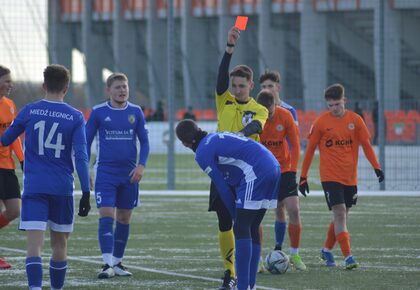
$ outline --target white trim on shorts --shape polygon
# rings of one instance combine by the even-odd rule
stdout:
[[[244,203],[243,209],[249,209],[253,210],[264,209],[276,208],[277,206],[277,199],[269,200],[265,199],[263,200],[256,201],[252,200],[246,200]]]
[[[19,225],[19,229],[22,230],[40,230],[45,231],[47,226],[47,222],[41,221],[23,221],[21,220]]]
[[[48,227],[52,230],[56,232],[70,233],[73,232],[74,224],[69,224],[63,225],[57,224],[53,222],[49,219],[48,222],[40,221],[20,221],[19,228],[21,230],[39,230],[46,231],[48,224]]]

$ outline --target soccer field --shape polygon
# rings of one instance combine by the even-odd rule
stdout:
[[[216,215],[207,211],[207,196],[186,196],[174,195],[168,196],[149,195],[141,197],[141,206],[135,210],[132,222],[131,234],[124,262],[133,273],[133,277],[116,277],[109,280],[98,280],[96,276],[102,263],[97,242],[97,212],[94,208],[87,218],[76,217],[75,230],[69,241],[69,268],[67,274],[65,289],[169,289],[218,289],[223,270],[218,251]],[[420,225],[419,196],[407,197],[372,197],[361,195],[358,204],[350,214],[349,227],[354,255],[361,264],[361,268],[351,271],[344,270],[342,266],[333,269],[327,268],[320,263],[318,256],[330,217],[323,196],[310,196],[301,199],[303,227],[301,247],[301,255],[308,268],[307,272],[297,272],[291,269],[285,275],[259,274],[257,284],[259,289],[420,289]],[[13,265],[13,269],[0,271],[0,289],[22,289],[26,288],[24,233],[17,230],[17,222],[15,221],[1,231],[0,256],[4,256]],[[274,242],[273,225],[274,214],[271,210],[264,219],[264,256],[268,253]],[[49,287],[48,263],[50,254],[48,237],[45,243],[43,256],[44,270],[44,287]],[[337,261],[341,260],[338,246],[334,251]]]
[[[175,182],[176,190],[209,190],[210,182],[210,178],[199,167],[195,161],[193,154],[177,154],[175,157]],[[168,156],[165,154],[150,154],[144,176],[140,183],[140,190],[167,190],[167,162]],[[309,180],[311,190],[317,190],[321,189],[319,178],[319,171],[317,170],[319,162],[319,157],[314,155],[313,163],[311,167]],[[19,181],[22,187],[22,172],[20,169],[20,165],[15,157],[16,167],[16,171]],[[80,183],[75,169],[75,189],[80,191]],[[91,161],[90,172],[91,176],[94,176],[93,167],[93,163],[95,159],[95,155],[92,155]],[[300,160],[302,163],[303,157]]]

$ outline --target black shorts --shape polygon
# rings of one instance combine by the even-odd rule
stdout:
[[[338,182],[322,182],[322,185],[324,192],[327,204],[330,210],[332,209],[332,206],[339,204],[345,204],[347,208],[350,208],[357,203],[357,186],[350,186],[342,184]]]
[[[228,212],[227,209],[219,195],[219,193],[215,185],[212,180],[210,186],[209,205],[208,211],[211,211],[220,212],[220,210],[224,210]],[[234,188],[232,186],[231,189],[235,192]]]
[[[17,198],[21,198],[20,188],[19,184],[18,179],[15,173],[15,170],[11,169],[0,169],[0,198],[1,200],[5,200]]]
[[[290,196],[298,196],[297,186],[296,181],[296,173],[292,172],[283,172],[285,173],[281,173],[280,186],[279,188],[278,199],[279,202]],[[292,185],[295,189],[291,190],[288,188],[292,188]]]

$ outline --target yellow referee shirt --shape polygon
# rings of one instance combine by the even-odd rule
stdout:
[[[218,121],[218,131],[221,132],[225,131],[228,132],[238,132],[253,120],[258,120],[261,124],[263,129],[268,116],[268,110],[263,106],[257,103],[254,98],[249,97],[248,103],[239,103],[231,93],[228,90],[221,95],[216,95],[216,105]],[[259,134],[254,134],[248,137],[259,142]]]

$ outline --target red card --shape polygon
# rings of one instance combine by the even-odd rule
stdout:
[[[237,16],[235,24],[235,28],[236,27],[240,30],[246,30],[247,23],[248,19],[248,16]]]

